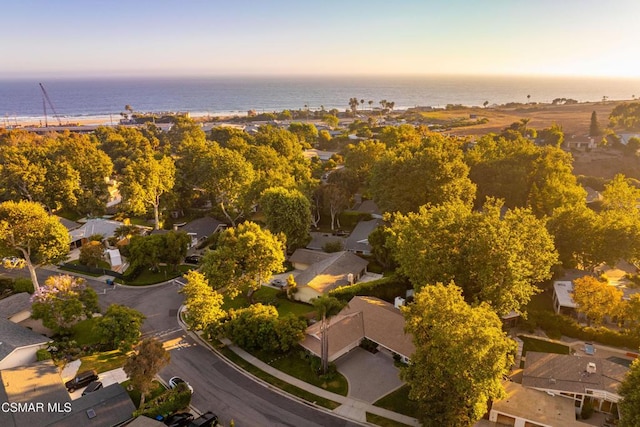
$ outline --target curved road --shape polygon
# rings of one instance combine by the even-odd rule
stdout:
[[[143,327],[143,336],[154,336],[170,345],[171,363],[161,371],[161,377],[166,381],[172,376],[179,376],[189,382],[195,388],[191,404],[201,412],[209,410],[218,415],[222,424],[227,426],[232,418],[237,427],[280,426],[298,427],[345,426],[353,427],[362,425],[336,416],[284,396],[254,381],[225,362],[216,354],[198,343],[181,329],[177,321],[177,310],[182,303],[183,297],[178,293],[179,285],[171,284],[140,288],[122,287],[111,287],[97,280],[86,280],[99,294],[100,305],[103,309],[114,302],[140,310],[146,317]],[[56,273],[45,270],[38,270],[38,276],[41,283],[49,276]],[[24,276],[26,271],[5,271],[7,276]]]

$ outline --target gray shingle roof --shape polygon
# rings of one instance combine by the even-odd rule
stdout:
[[[31,307],[30,295],[26,291],[21,293],[15,294],[0,300],[0,318],[7,319],[25,310],[29,310]]]
[[[207,216],[194,220],[179,228],[178,231],[182,231],[188,233],[194,233],[199,238],[203,237],[207,237],[211,235],[218,230],[218,228],[225,225],[224,223],[214,218]]]
[[[331,258],[332,254],[309,249],[299,248],[288,258],[291,263],[298,263],[302,264],[311,265],[326,259]]]
[[[355,276],[363,272],[368,264],[368,262],[354,254],[344,251],[331,254],[325,259],[311,265],[296,277],[296,282],[298,286],[308,286],[321,293],[327,292],[339,286],[349,285],[348,275],[352,274]]]
[[[44,344],[50,341],[50,339],[34,332],[29,329],[14,323],[4,318],[0,318],[0,360],[2,360],[16,349],[22,347],[31,345]]]
[[[360,251],[364,252],[368,252],[372,249],[368,242],[368,237],[374,229],[383,223],[383,221],[379,219],[374,219],[367,221],[360,221],[356,226],[352,232],[347,238],[345,244],[345,249],[354,252]]]

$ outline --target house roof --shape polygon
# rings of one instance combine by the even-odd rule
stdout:
[[[0,402],[32,403],[39,402],[46,404],[50,402],[61,406],[70,401],[70,397],[64,386],[58,369],[52,361],[48,360],[41,362],[0,371],[1,382],[0,387]],[[11,412],[0,411],[0,425],[4,427],[41,426],[47,426],[62,418],[62,412],[40,412],[32,411],[9,413]]]
[[[586,393],[587,389],[606,391],[615,394],[620,383],[624,378],[628,368],[610,361],[593,357],[534,352],[529,351],[526,355],[526,360],[522,383],[524,386],[542,389],[553,390],[576,393]],[[587,367],[588,363],[594,363],[596,368],[595,373],[587,373]]]
[[[571,294],[573,291],[573,283],[570,281],[554,281],[554,290],[557,297],[559,303],[561,307],[576,308],[576,304],[573,300]]]
[[[50,341],[50,339],[42,335],[36,333],[29,329],[14,323],[4,318],[0,318],[0,361],[4,359],[15,350],[21,347],[33,345],[45,344]]]
[[[296,278],[296,283],[300,286],[308,286],[320,293],[325,293],[337,287],[351,284],[349,278],[349,274],[358,275],[369,265],[367,261],[349,252],[342,251],[331,254],[331,256],[313,264],[299,274]]]
[[[291,263],[297,263],[309,265],[316,263],[331,257],[332,254],[309,249],[299,248],[288,258]]]
[[[342,349],[353,343],[358,342],[365,337],[403,356],[409,357],[416,351],[411,335],[404,332],[405,319],[401,312],[391,304],[378,298],[365,296],[356,296],[350,300],[347,306],[337,315],[330,319],[328,332],[329,336],[329,357],[341,353]],[[320,322],[307,328],[306,337],[300,345],[319,355],[320,349]]]
[[[58,219],[61,224],[69,231],[79,228],[81,224],[67,219],[59,216],[57,216]]]
[[[99,218],[89,220],[79,228],[70,231],[71,241],[74,242],[84,238],[88,238],[93,235],[102,235],[105,239],[114,236],[115,230],[124,224],[121,222]]]
[[[371,247],[369,244],[368,239],[369,235],[373,232],[373,230],[383,223],[383,221],[379,219],[373,219],[368,221],[360,221],[347,238],[345,244],[345,249],[352,252],[361,251],[370,251]]]
[[[165,427],[165,424],[163,422],[155,420],[143,415],[136,418],[126,426],[129,427]]]
[[[116,383],[103,388],[72,401],[72,411],[68,413],[63,413],[63,418],[47,425],[53,427],[83,427],[106,426],[118,425],[132,418],[133,413],[136,409],[131,399],[126,391],[121,385]],[[91,415],[96,414],[92,417],[88,416],[91,410]]]
[[[376,203],[372,200],[363,200],[358,206],[354,208],[355,211],[363,213],[367,213],[373,215],[381,216],[382,214],[381,210],[379,208]]]
[[[31,306],[30,294],[26,292],[22,292],[20,293],[11,295],[7,297],[0,300],[0,318],[4,319],[8,319],[16,314],[26,310],[30,310]]]
[[[512,382],[505,382],[503,385],[506,392],[506,398],[493,402],[491,410],[499,412],[504,414],[522,418],[542,424],[547,425],[573,427],[585,426],[586,424],[576,421],[574,400],[558,397],[554,397],[542,391],[526,388],[519,384]]]
[[[206,216],[192,221],[181,227],[180,227],[178,231],[182,231],[188,233],[192,233],[199,237],[207,237],[211,235],[218,230],[220,226],[225,226],[224,223],[212,217]]]

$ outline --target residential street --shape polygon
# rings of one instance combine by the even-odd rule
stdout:
[[[199,412],[210,410],[218,415],[222,424],[227,426],[232,418],[237,427],[248,426],[355,426],[359,425],[284,396],[257,383],[229,365],[208,349],[198,344],[180,328],[176,317],[183,298],[178,292],[178,284],[169,284],[136,288],[116,286],[112,287],[101,281],[88,278],[87,282],[98,292],[100,304],[103,309],[113,303],[123,304],[141,311],[146,317],[143,327],[143,335],[148,336],[155,336],[168,344],[171,354],[171,364],[161,371],[160,376],[166,381],[173,376],[178,376],[189,382],[194,389],[192,404]],[[2,270],[5,276],[24,276],[29,273],[25,270]],[[38,270],[38,277],[41,283],[54,271]]]

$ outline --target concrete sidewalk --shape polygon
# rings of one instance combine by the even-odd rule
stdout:
[[[337,402],[342,404],[332,411],[345,417],[360,422],[366,422],[366,412],[374,414],[412,426],[420,426],[418,420],[408,416],[390,411],[386,409],[375,406],[361,400],[347,397],[330,392],[302,381],[278,370],[265,363],[233,344],[228,340],[224,339],[223,341],[227,347],[248,362],[271,375],[279,379],[323,398]]]

